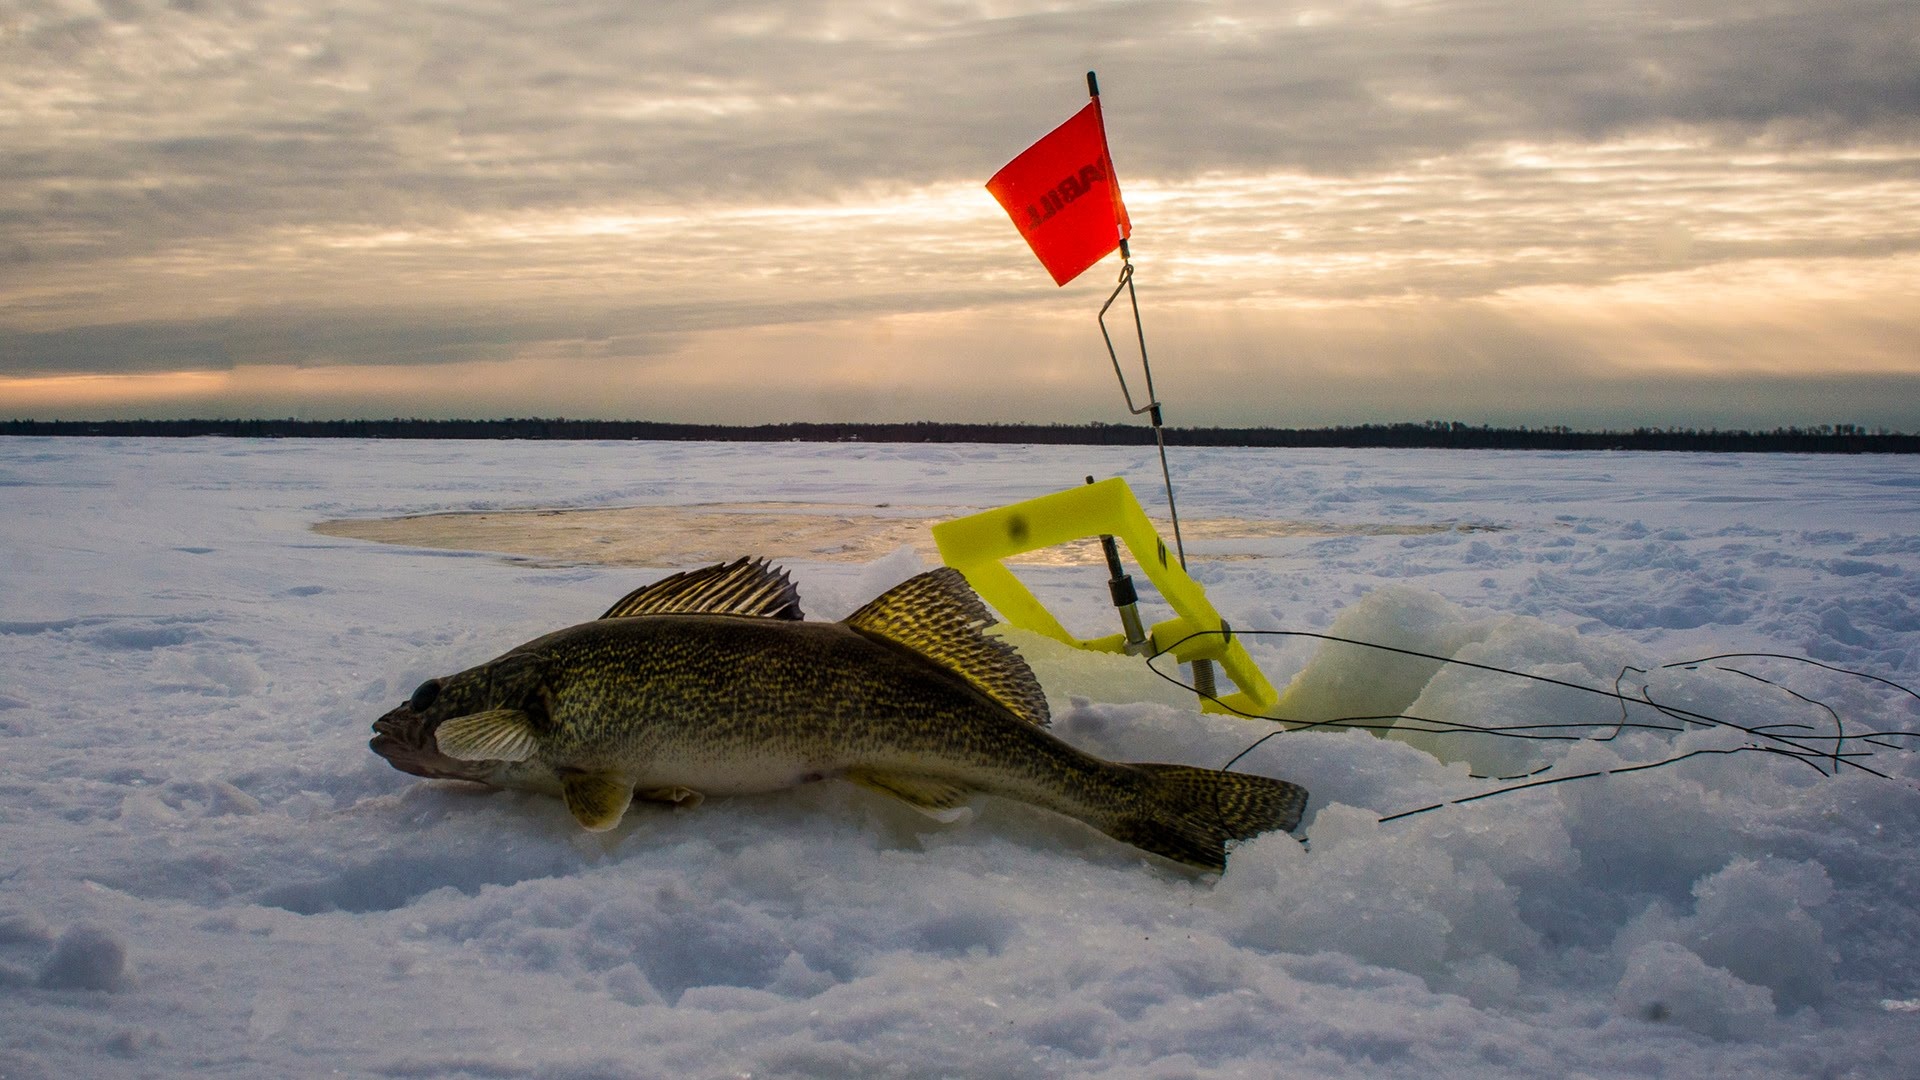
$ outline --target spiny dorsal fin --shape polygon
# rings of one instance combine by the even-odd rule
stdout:
[[[784,570],[774,568],[764,559],[743,557],[735,561],[675,574],[630,592],[600,617],[604,618],[675,613],[701,613],[738,615],[787,620],[802,620],[798,591]]]
[[[882,594],[843,621],[854,630],[898,644],[954,672],[1019,717],[1038,726],[1045,726],[1051,718],[1043,691],[1028,665],[1011,645],[981,632],[995,621],[958,570],[946,566],[914,577]]]

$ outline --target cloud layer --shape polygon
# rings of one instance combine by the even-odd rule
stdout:
[[[1083,70],[1099,69],[1159,354],[1210,373],[1187,387],[1191,414],[1223,422],[1302,422],[1297,392],[1258,402],[1223,386],[1317,386],[1370,420],[1396,398],[1392,381],[1455,386],[1432,410],[1471,418],[1534,413],[1544,423],[1591,402],[1592,380],[1752,378],[1753,422],[1793,417],[1795,376],[1920,386],[1914,262],[1920,247],[1920,15],[1909,2],[1649,3],[772,3],[476,2],[424,5],[25,0],[0,23],[0,413],[136,413],[156,407],[124,375],[196,386],[176,407],[201,414],[270,406],[206,388],[210,371],[285,386],[273,399],[348,414],[494,412],[504,386],[546,387],[517,411],[782,420],[803,400],[856,420],[950,415],[955,409],[1073,419],[1108,377],[1090,314],[1112,278],[1106,269],[1054,292],[979,186],[996,167],[1079,105]],[[450,397],[445,378],[406,374],[424,364],[496,381]],[[1875,416],[1803,416],[1920,427],[1920,406]],[[665,379],[690,397],[669,402],[628,386]],[[954,367],[994,379],[993,394],[970,393]]]

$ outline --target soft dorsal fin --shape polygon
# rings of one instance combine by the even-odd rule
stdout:
[[[743,557],[733,562],[677,573],[629,593],[604,613],[601,618],[678,613],[728,614],[787,620],[802,620],[798,591],[784,570],[772,567],[765,559]]]
[[[1050,714],[1043,691],[1028,665],[1011,645],[981,632],[995,620],[958,570],[944,567],[914,577],[880,595],[843,621],[854,630],[895,643],[921,655],[956,674],[1024,720],[1042,727],[1049,722]]]

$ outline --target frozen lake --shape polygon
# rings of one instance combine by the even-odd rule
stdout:
[[[1916,458],[1397,451],[1171,450],[1183,518],[1308,526],[1193,539],[1194,572],[1270,676],[1331,715],[1396,711],[1485,726],[1576,724],[1577,741],[1527,744],[1467,734],[1413,746],[1350,730],[1300,731],[1269,740],[1237,765],[1311,788],[1305,847],[1282,835],[1243,844],[1220,877],[1190,875],[1046,812],[986,798],[951,825],[839,782],[677,811],[637,809],[615,833],[583,834],[556,800],[415,780],[367,752],[368,724],[418,685],[598,612],[671,568],[386,543],[315,533],[318,522],[446,512],[636,508],[684,523],[691,508],[765,505],[900,518],[923,506],[964,513],[1119,474],[1156,510],[1159,468],[1149,449],[1012,446],[0,439],[0,1076],[925,1077],[1909,1077],[1920,1073],[1920,763],[1897,731],[1920,730],[1920,699],[1848,671],[1920,685],[1920,461]],[[1058,735],[1109,758],[1223,765],[1271,726],[1209,714],[1140,665],[1018,638],[1050,694]],[[836,618],[929,564],[923,547],[887,543],[786,556],[811,618]],[[1765,730],[1636,731],[1615,701],[1466,667],[1430,668],[1285,632],[1328,632],[1527,671]],[[1102,569],[1065,561],[1021,574],[1080,633],[1114,631]],[[1606,774],[1380,821],[1503,786],[1472,772]],[[1754,751],[1779,732],[1870,756],[1825,763]],[[685,531],[729,559],[769,532]],[[1720,653],[1783,654],[1828,666],[1753,656],[1663,669]],[[1634,705],[1631,723],[1674,716]]]

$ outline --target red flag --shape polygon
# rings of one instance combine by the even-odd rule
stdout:
[[[1116,248],[1131,232],[1108,150],[1097,96],[1082,110],[1003,167],[986,185],[1059,286],[1064,285]]]

